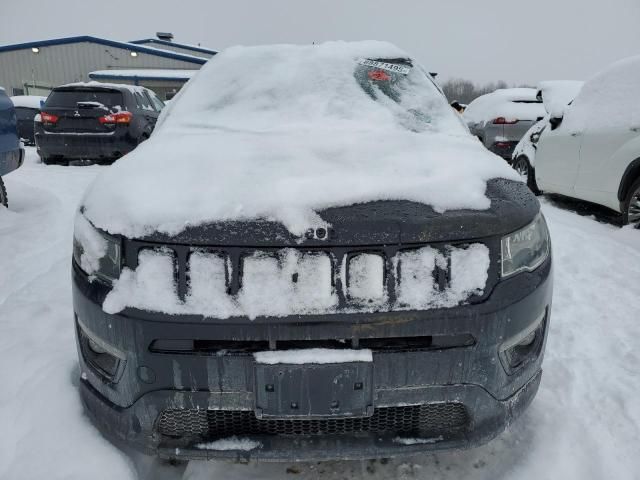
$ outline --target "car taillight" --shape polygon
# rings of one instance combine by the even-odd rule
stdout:
[[[41,112],[41,119],[42,123],[47,124],[56,124],[60,118],[56,115],[44,112]]]
[[[518,122],[520,120],[516,119],[510,119],[503,117],[498,117],[493,120],[493,124],[502,124],[500,125],[509,124],[514,124]]]
[[[98,121],[102,124],[129,124],[133,116],[132,112],[128,112],[124,111],[126,112],[121,112],[113,114],[106,115],[98,118]]]

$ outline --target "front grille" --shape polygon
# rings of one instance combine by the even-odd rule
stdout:
[[[327,313],[331,312],[386,311],[451,307],[464,303],[474,303],[482,301],[492,289],[498,277],[499,262],[490,261],[486,283],[470,286],[461,293],[452,276],[461,274],[471,266],[462,263],[470,260],[462,252],[479,245],[487,247],[490,260],[497,247],[491,242],[483,242],[447,244],[430,244],[406,246],[390,245],[352,248],[348,247],[271,248],[219,247],[206,249],[178,244],[167,244],[160,247],[152,242],[126,241],[124,249],[126,266],[135,271],[148,251],[168,256],[173,263],[174,287],[179,301],[184,302],[197,297],[206,303],[215,295],[216,301],[232,303],[240,299],[253,299],[250,304],[264,304],[262,285],[268,284],[284,298],[294,298],[293,304],[303,303],[299,310],[290,314]],[[292,252],[296,252],[301,262],[296,268],[284,267]],[[314,296],[314,303],[308,308],[304,300]],[[206,315],[212,313],[204,309],[193,313]],[[425,292],[418,299],[415,292]],[[198,262],[194,269],[194,259]]]
[[[408,406],[376,408],[373,416],[364,418],[292,419],[258,419],[252,411],[177,409],[166,409],[158,416],[157,429],[160,434],[172,437],[186,437],[202,439],[222,438],[234,435],[335,435],[358,433],[420,435],[435,435],[464,429],[468,426],[469,418],[466,409],[462,404],[451,402]]]

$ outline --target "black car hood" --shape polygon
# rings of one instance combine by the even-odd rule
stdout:
[[[357,246],[461,241],[503,235],[514,231],[531,222],[540,209],[537,199],[523,183],[504,179],[494,179],[487,182],[486,196],[492,201],[488,210],[455,210],[439,213],[428,206],[420,203],[402,200],[390,200],[370,202],[348,206],[330,208],[317,213],[331,226],[327,232],[310,231],[304,238],[295,237],[280,223],[263,220],[236,222],[222,222],[188,228],[174,236],[158,233],[139,239],[148,242],[217,246],[261,247],[340,246]]]

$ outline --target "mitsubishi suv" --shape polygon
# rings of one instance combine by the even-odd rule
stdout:
[[[142,142],[149,138],[155,126],[158,116],[164,105],[151,90],[137,86],[91,82],[65,85],[53,89],[43,106],[39,119],[34,124],[37,151],[44,164],[68,164],[70,160],[88,159],[103,163],[111,163],[134,149]]]
[[[320,45],[235,47],[213,57],[163,112],[153,137],[99,176],[83,197],[75,222],[72,271],[74,317],[80,366],[80,393],[88,415],[100,431],[115,443],[171,460],[221,458],[287,461],[372,458],[475,446],[493,439],[530,404],[538,389],[552,300],[552,264],[549,234],[538,201],[508,164],[485,150],[468,131],[427,72],[399,48],[383,42],[332,42]]]

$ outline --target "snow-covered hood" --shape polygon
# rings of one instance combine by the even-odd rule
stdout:
[[[337,42],[314,46],[235,47],[217,55],[188,83],[162,115],[153,137],[99,176],[87,192],[83,202],[85,215],[94,225],[114,234],[140,238],[157,232],[175,236],[189,228],[219,222],[263,219],[283,224],[290,233],[301,237],[310,227],[328,226],[320,212],[330,208],[381,200],[407,200],[423,204],[436,212],[462,209],[485,210],[492,204],[487,192],[487,181],[494,178],[518,179],[517,174],[470,136],[446,101],[419,66],[409,64],[408,73],[396,73],[393,69],[406,68],[380,63],[375,79],[393,77],[402,96],[390,99],[374,81],[369,92],[355,74],[366,59],[388,59],[409,58],[407,54],[389,44],[377,42],[342,43]]]

